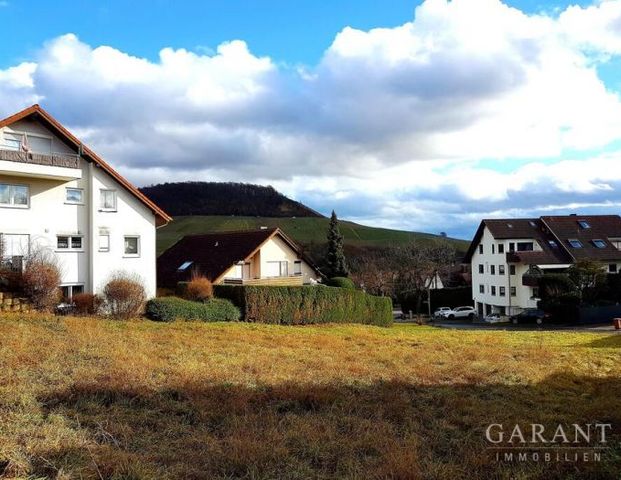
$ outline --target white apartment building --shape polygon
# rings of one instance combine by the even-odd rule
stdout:
[[[57,256],[62,270],[62,284],[64,295],[70,297],[77,292],[99,292],[113,273],[120,270],[141,275],[149,296],[154,296],[156,291],[156,228],[165,224],[172,219],[67,130],[40,106],[35,105],[0,121],[0,233],[3,247],[2,262],[10,267],[21,268],[22,259],[34,248],[48,250]]]
[[[529,219],[496,219],[482,220],[464,260],[471,265],[473,301],[480,316],[495,313],[506,315],[516,314],[527,308],[536,308],[538,299],[537,276],[548,272],[563,272],[574,263],[581,260],[599,261],[608,273],[618,273],[621,268],[621,217],[614,215],[562,216],[547,216]]]

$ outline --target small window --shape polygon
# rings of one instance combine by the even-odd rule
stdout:
[[[592,240],[592,242],[595,247],[598,248],[602,249],[606,247],[606,243],[604,240],[600,239],[596,239]]]
[[[583,229],[587,229],[591,228],[590,224],[585,220],[579,220],[578,222],[579,226]]]
[[[503,265],[499,265],[498,267],[498,271],[499,275],[505,275],[505,266]]]
[[[509,250],[510,252],[514,252],[515,250],[515,244],[514,242],[510,242],[509,245]]]
[[[3,148],[8,150],[19,151],[21,150],[21,147],[23,138],[23,134],[19,133],[9,132],[4,132],[3,139]]]
[[[65,286],[61,286],[61,290],[63,299],[63,302],[70,303],[72,302],[74,296],[80,294],[84,293],[84,285],[67,285]]]
[[[479,246],[479,254],[483,254],[483,246],[481,243]]]
[[[498,252],[499,254],[503,254],[504,252],[504,244],[498,244]]]
[[[102,252],[109,252],[110,250],[110,235],[106,233],[101,233],[99,236],[99,251]]]
[[[516,266],[514,265],[510,265],[509,267],[509,271],[510,275],[515,275],[516,273]]]
[[[490,265],[490,273],[491,275],[495,275],[495,265]]]
[[[518,242],[517,245],[517,251],[521,252],[524,251],[533,251],[534,246],[533,242]]]
[[[513,224],[509,223],[507,223],[507,227],[509,228],[513,228]]]
[[[617,265],[616,263],[611,263],[613,264],[609,264],[608,269],[609,273],[617,273],[618,270]]]
[[[484,273],[484,266],[483,264],[479,264],[478,269],[479,273],[482,274]]]
[[[302,261],[298,260],[294,261],[294,274],[295,276],[299,276],[302,275]]]
[[[516,295],[516,287],[510,287],[510,295],[513,297],[517,296]]]
[[[548,244],[550,247],[555,249],[558,248],[558,245],[556,241],[554,240],[548,240]]]
[[[57,237],[57,250],[83,250],[83,236],[61,235]]]
[[[80,188],[66,188],[66,198],[65,202],[69,204],[75,204],[82,205],[84,202],[83,195],[84,191]]]
[[[579,249],[583,247],[583,245],[580,240],[576,239],[569,239],[568,242],[573,248]]]
[[[499,289],[499,296],[504,297],[506,294],[506,290],[504,286],[500,286]]]
[[[187,270],[193,263],[193,261],[185,261],[178,269],[179,273],[180,272]]]
[[[495,246],[493,243],[491,246],[491,251],[492,249],[491,253],[494,254],[495,254]]]
[[[532,221],[529,221],[530,226],[536,228],[537,226],[537,225],[534,221],[530,220]]]
[[[124,236],[124,252],[126,256],[139,256],[140,245],[139,236]]]
[[[486,293],[485,292],[485,287],[484,285],[480,285],[479,288],[479,292],[482,294]]]
[[[29,186],[24,185],[0,184],[0,206],[16,208],[28,208],[30,195],[29,194]]]
[[[532,287],[532,297],[535,298],[539,298],[539,288],[537,287]]]
[[[492,296],[496,296],[496,288],[495,286],[491,286],[491,294]]]
[[[100,189],[100,209],[103,211],[117,211],[117,192],[114,190]]]

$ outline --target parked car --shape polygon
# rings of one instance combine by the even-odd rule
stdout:
[[[493,313],[489,314],[484,317],[484,321],[488,323],[498,323],[505,322],[509,321],[509,319],[506,315],[502,315],[498,313]]]
[[[535,323],[540,325],[550,320],[551,316],[542,310],[532,308],[534,309],[525,309],[520,313],[511,317],[512,324],[527,323]]]
[[[476,310],[471,306],[461,306],[445,311],[441,312],[442,318],[448,319],[467,318],[473,320],[477,315]]]
[[[441,318],[442,317],[442,313],[448,311],[452,309],[449,307],[438,307],[434,312],[432,316],[435,319]]]

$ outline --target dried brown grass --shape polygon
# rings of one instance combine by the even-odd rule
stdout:
[[[350,479],[539,478],[616,478],[619,467],[618,435],[616,459],[610,455],[600,464],[496,464],[488,453],[482,432],[488,423],[570,423],[607,419],[618,426],[621,420],[618,404],[621,392],[618,363],[621,350],[621,336],[557,333],[458,332],[411,326],[380,328],[355,325],[296,327],[245,324],[155,323],[144,321],[112,322],[94,318],[63,318],[23,315],[1,318],[0,369],[0,468],[6,478],[163,479],[249,478],[258,479],[346,478]]]

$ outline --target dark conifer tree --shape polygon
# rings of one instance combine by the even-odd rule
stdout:
[[[343,237],[339,230],[338,219],[335,212],[332,211],[327,237],[328,243],[327,261],[329,277],[347,277],[349,274],[343,248]]]

